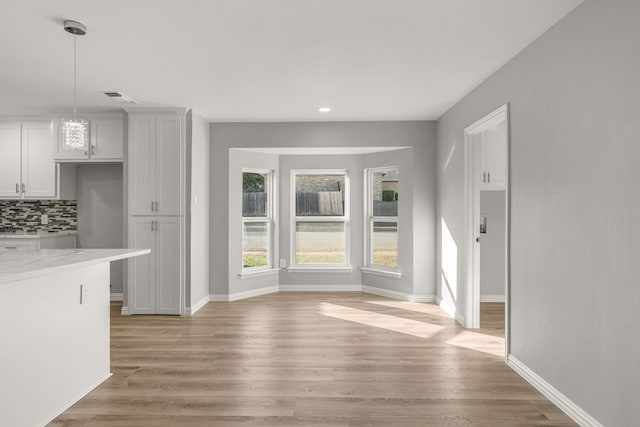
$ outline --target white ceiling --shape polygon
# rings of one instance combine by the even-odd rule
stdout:
[[[118,90],[140,101],[141,106],[190,107],[210,121],[424,120],[435,119],[575,7],[581,0],[148,0],[17,0],[2,3],[3,21],[0,30],[0,115],[19,115],[67,113],[73,109],[73,37],[62,29],[62,21],[69,18],[87,24],[87,35],[78,38],[78,107],[80,111],[113,111],[121,106],[101,93]],[[318,113],[320,105],[334,108],[331,113]]]

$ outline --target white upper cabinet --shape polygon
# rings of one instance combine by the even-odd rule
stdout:
[[[181,117],[176,113],[161,113],[157,114],[137,113],[131,113],[129,120],[128,168],[129,190],[129,215],[181,215],[181,194],[180,190],[183,180],[181,166],[183,152],[181,140]]]
[[[29,121],[25,122],[0,122],[0,144],[2,148],[2,155],[0,159],[0,198],[20,199],[24,198],[37,199],[52,199],[58,197],[58,189],[59,167],[53,162],[52,151],[52,121]]]
[[[123,162],[124,137],[123,120],[122,114],[116,115],[90,116],[82,116],[90,122],[90,129],[89,133],[90,145],[85,149],[75,149],[65,146],[63,142],[61,128],[61,119],[56,119],[55,161],[60,162],[93,162],[97,163],[116,162]]]
[[[503,121],[498,124],[484,131],[480,134],[481,142],[481,158],[482,180],[481,190],[505,190],[506,174],[506,142],[507,138],[505,122]]]
[[[52,126],[50,121],[48,122],[27,122],[22,124],[22,188],[24,198],[38,199],[45,198],[56,198],[56,193],[57,183],[56,164],[53,162],[51,148],[52,132]]]
[[[19,123],[5,122],[7,123],[0,123],[0,147],[2,154],[0,157],[0,198],[21,198],[21,124]]]

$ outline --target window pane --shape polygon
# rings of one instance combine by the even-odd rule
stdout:
[[[393,171],[379,172],[372,173],[372,186],[373,212],[373,216],[389,216],[393,217],[398,216],[398,170],[391,170]]]
[[[253,267],[268,266],[268,260],[269,230],[268,222],[245,222],[243,225],[243,268]]]
[[[296,216],[344,216],[345,175],[296,175],[295,180],[296,202]]]
[[[268,213],[267,205],[268,199],[268,174],[245,172],[243,174],[243,217],[266,217]]]
[[[397,222],[378,222],[374,221],[372,229],[372,265],[391,267],[397,267],[397,254],[398,250],[397,239]]]
[[[345,225],[341,222],[296,222],[296,246],[295,263],[299,265],[310,264],[337,264],[344,265],[346,261],[345,254]]]

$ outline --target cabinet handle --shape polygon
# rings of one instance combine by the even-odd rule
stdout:
[[[483,172],[483,183],[486,183],[486,172]]]
[[[156,232],[159,231],[159,225],[158,221],[153,221],[156,223],[155,226],[155,230]]]
[[[156,212],[159,211],[159,203],[157,200],[155,203],[155,208]]]
[[[5,246],[4,248],[8,250],[17,250],[17,246]]]
[[[22,193],[26,193],[26,186],[23,182],[21,185]]]
[[[154,203],[155,202],[151,201],[151,211],[154,211]]]
[[[152,220],[151,223],[151,230],[153,233],[154,229],[154,222],[156,222]]]
[[[490,183],[490,172],[487,172],[487,182]]]
[[[91,145],[91,154],[94,155],[96,154],[96,147],[95,145]]]
[[[18,183],[16,183],[16,194],[20,194],[20,187]]]

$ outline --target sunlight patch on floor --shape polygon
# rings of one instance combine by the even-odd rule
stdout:
[[[329,303],[320,303],[320,312],[326,316],[357,323],[365,325],[422,338],[430,338],[445,329],[445,327],[424,322],[378,313],[358,309]]]
[[[447,344],[449,344],[488,354],[502,358],[504,358],[505,350],[505,342],[504,338],[480,333],[468,330],[464,330],[460,332],[453,338],[447,341]]]
[[[440,317],[447,318],[451,318],[447,314],[443,312],[441,308],[432,304],[403,301],[370,300],[365,300],[364,302],[371,304],[400,309],[410,311],[427,314]]]

